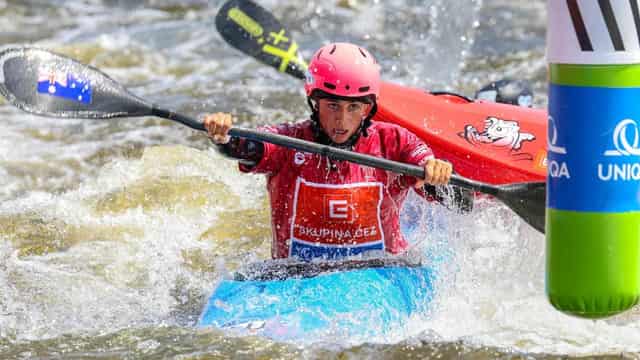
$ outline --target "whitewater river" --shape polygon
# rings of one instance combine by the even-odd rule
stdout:
[[[298,343],[283,343],[211,329],[199,330],[193,326],[216,281],[243,264],[268,258],[271,232],[263,177],[240,175],[233,162],[220,157],[202,134],[157,118],[102,120],[51,119],[24,114],[0,99],[0,358],[253,358],[446,358],[467,356],[474,359],[605,355],[634,357],[640,349],[640,310],[602,321],[587,321],[562,315],[551,308],[544,295],[544,238],[505,208],[495,203],[481,202],[470,216],[452,215],[437,206],[411,200],[409,205],[433,221],[418,221],[411,236],[417,247],[438,247],[450,261],[431,312],[413,320],[391,338],[349,339],[329,336]],[[233,112],[244,126],[294,120],[308,116],[301,83],[253,60],[229,47],[215,31],[214,18],[223,1],[137,0],[0,0],[0,44],[37,44],[98,67],[142,97],[193,116],[219,110]],[[536,93],[535,106],[546,107],[545,8],[544,0],[390,0],[322,1],[259,0],[292,29],[305,57],[326,41],[343,40],[361,43],[378,57],[386,80],[427,89],[455,91],[469,96],[485,82],[508,76],[532,80]]]

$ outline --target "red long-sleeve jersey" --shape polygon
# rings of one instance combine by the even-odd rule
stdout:
[[[399,217],[403,202],[415,182],[415,178],[343,161],[334,161],[316,154],[305,153],[264,142],[263,155],[255,166],[240,165],[241,171],[266,174],[271,205],[273,237],[272,254],[273,258],[296,257],[307,259],[318,257],[333,258],[353,255],[372,250],[381,250],[395,254],[405,249],[408,245],[400,230]],[[388,123],[374,122],[367,130],[368,136],[360,136],[352,151],[365,154],[422,166],[433,155],[431,149],[418,137],[404,128]],[[311,120],[297,123],[263,127],[262,130],[310,141],[315,139]]]

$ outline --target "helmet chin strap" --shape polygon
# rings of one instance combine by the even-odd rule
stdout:
[[[377,104],[374,100],[371,111],[369,113],[360,123],[359,127],[354,134],[349,137],[344,143],[335,143],[324,130],[321,125],[319,119],[319,112],[316,103],[311,97],[307,97],[307,102],[312,111],[311,116],[313,127],[314,136],[317,142],[321,144],[351,151],[361,136],[368,137],[367,129],[371,126],[371,120],[377,111]]]

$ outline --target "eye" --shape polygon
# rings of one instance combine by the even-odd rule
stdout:
[[[358,112],[362,109],[362,105],[358,103],[351,103],[350,105],[349,103],[348,110],[351,112]]]
[[[335,111],[336,111],[340,108],[339,107],[337,103],[328,103],[327,106],[330,110]]]

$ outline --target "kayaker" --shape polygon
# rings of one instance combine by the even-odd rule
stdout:
[[[452,166],[449,162],[435,158],[430,148],[414,134],[397,125],[371,120],[376,112],[380,85],[379,66],[371,54],[363,48],[347,43],[333,43],[320,48],[314,55],[310,64],[305,84],[308,103],[311,109],[310,120],[262,127],[267,131],[424,167],[426,179],[418,179],[343,161],[334,161],[316,154],[309,154],[271,144],[231,137],[227,134],[233,123],[232,116],[226,113],[218,113],[205,116],[204,123],[209,135],[223,154],[240,161],[240,171],[266,174],[272,215],[273,244],[272,258],[296,257],[305,260],[320,258],[334,259],[375,250],[398,254],[407,248],[408,244],[401,232],[399,221],[400,210],[409,190],[413,188],[427,200],[436,200],[453,209],[469,211],[473,203],[473,194],[457,188],[453,191],[446,186],[452,173]]]

